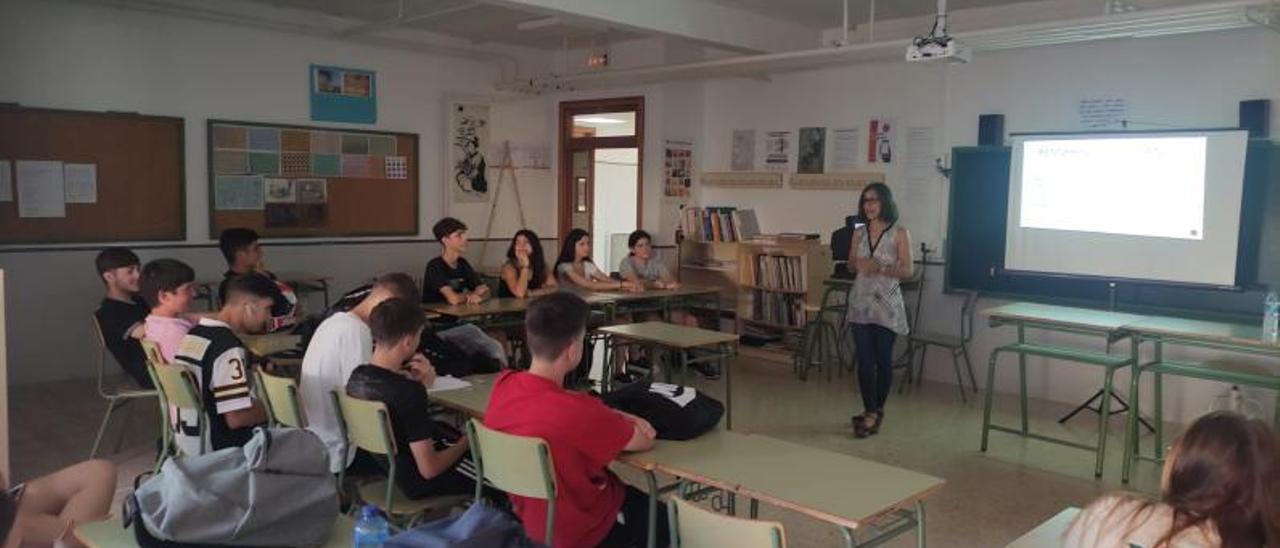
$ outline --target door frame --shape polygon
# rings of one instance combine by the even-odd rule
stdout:
[[[558,181],[558,208],[557,219],[558,239],[562,240],[571,229],[574,204],[574,179],[572,167],[573,153],[582,150],[592,151],[592,157],[596,148],[636,148],[638,152],[636,205],[637,211],[637,230],[643,222],[644,158],[644,96],[625,97],[574,101],[563,101],[559,103],[559,120],[558,143],[560,154]],[[635,134],[631,136],[609,137],[572,137],[574,115],[635,111]],[[589,207],[593,219],[595,214],[594,193],[594,175],[589,180]]]

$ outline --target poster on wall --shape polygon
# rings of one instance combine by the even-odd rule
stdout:
[[[826,127],[805,127],[800,129],[798,148],[797,173],[814,174],[824,173],[825,164],[826,134]]]
[[[734,171],[751,171],[755,168],[756,148],[756,131],[753,129],[739,129],[732,132],[731,169]]]
[[[1077,110],[1080,129],[1105,129],[1110,128],[1119,129],[1123,127],[1127,112],[1127,104],[1125,99],[1121,97],[1102,97],[1100,98],[1083,98],[1078,101]]]
[[[376,93],[376,80],[374,71],[319,65],[310,65],[310,94],[311,120],[372,124],[377,122]]]
[[[766,133],[765,150],[765,166],[767,170],[786,172],[790,164],[792,131],[771,131]]]
[[[860,146],[859,131],[855,126],[848,128],[836,128],[832,129],[831,148],[831,172],[855,171],[858,169],[858,162]]]
[[[686,200],[691,194],[691,188],[693,168],[693,146],[691,142],[668,140],[665,147],[664,162],[665,170],[664,197],[680,200]]]
[[[452,188],[453,202],[484,202],[489,200],[489,186],[487,178],[487,161],[485,153],[489,146],[489,106],[484,104],[454,103],[450,107],[450,120],[448,141],[450,145],[449,164],[450,168],[448,185]]]
[[[883,119],[872,119],[868,126],[868,137],[867,160],[869,164],[887,164],[892,163],[894,158],[893,141],[893,130],[896,123],[891,120]]]

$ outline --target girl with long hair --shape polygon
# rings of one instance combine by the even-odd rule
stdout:
[[[543,248],[537,234],[531,230],[521,229],[515,233],[506,254],[507,260],[502,266],[501,275],[502,282],[499,288],[499,298],[519,298],[532,297],[554,291],[557,285],[554,277],[549,275]]]
[[[591,239],[586,230],[574,228],[566,236],[555,267],[556,278],[561,285],[594,291],[640,291],[642,286],[632,281],[612,279],[595,265],[591,258]]]

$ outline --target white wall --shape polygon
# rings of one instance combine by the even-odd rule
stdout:
[[[955,66],[910,64],[899,62],[860,65],[773,76],[771,82],[741,79],[706,82],[698,170],[728,170],[733,129],[792,130],[807,126],[858,125],[865,141],[867,123],[873,116],[897,119],[896,151],[901,159],[905,143],[903,131],[912,126],[930,126],[938,131],[934,154],[945,157],[951,147],[976,145],[978,114],[997,113],[1006,115],[1006,131],[1077,130],[1076,105],[1081,98],[1124,97],[1129,105],[1129,119],[1150,124],[1129,126],[1135,128],[1236,126],[1238,101],[1259,98],[1280,102],[1280,34],[1263,29],[1061,46],[978,54],[970,64]],[[764,232],[809,231],[822,233],[824,238],[856,209],[853,192],[697,188],[699,205],[755,207]],[[887,169],[887,180],[898,198],[903,224],[911,229],[916,240],[941,249],[946,225],[947,181],[937,176],[927,185],[908,188],[903,163]],[[1032,359],[1030,387],[1034,395],[1064,402],[1081,402],[1100,386],[1101,375],[1097,368],[1059,364],[1044,368],[1044,360]],[[1167,402],[1173,418],[1186,420],[1204,411],[1223,387],[1207,383],[1166,381]],[[955,331],[959,298],[941,294],[942,268],[931,267],[923,323],[927,329]],[[980,320],[972,353],[980,379],[985,379],[985,362],[992,348],[1013,338],[1008,329],[990,330]],[[954,383],[950,361],[939,352],[930,357],[928,377]],[[1004,367],[996,380],[999,391],[1016,391],[1016,368]],[[1100,344],[1062,336],[1056,339],[1102,348]],[[1273,109],[1272,128],[1280,127],[1280,109]],[[1119,385],[1128,390],[1127,374]],[[998,304],[984,300],[980,308]]]
[[[374,129],[418,133],[421,162],[420,222],[423,236],[430,238],[430,226],[446,211],[442,190],[446,99],[453,97],[491,96],[499,67],[489,63],[358,45],[325,39],[73,3],[5,0],[0,9],[0,101],[55,108],[132,111],[185,118],[187,242],[205,247],[140,251],[143,260],[169,255],[191,263],[202,278],[217,278],[225,267],[216,249],[209,247],[206,169],[206,119],[219,118],[290,124],[309,124],[308,67],[312,62],[355,67],[377,71],[379,120]],[[0,252],[0,268],[7,270],[10,319],[9,330],[9,367],[13,384],[93,375],[88,316],[102,294],[92,268],[93,251]],[[310,270],[332,275],[338,291],[352,287],[378,271],[405,270],[417,276],[426,260],[437,252],[436,245],[413,237],[410,242],[327,246],[268,246],[268,262],[276,270]],[[542,199],[541,192],[526,192],[524,198],[545,211],[528,211],[531,222],[553,227],[553,221],[540,221],[552,199]],[[524,121],[514,118],[509,122],[495,122],[495,137],[517,133]],[[485,217],[463,210],[464,221],[482,231]],[[508,236],[513,230],[508,223],[494,235]]]

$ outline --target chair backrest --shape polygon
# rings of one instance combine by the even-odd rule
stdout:
[[[293,378],[274,375],[265,372],[260,369],[255,369],[255,377],[262,392],[270,419],[276,424],[296,428],[305,428],[307,424],[299,398],[297,381]]]
[[[679,497],[673,497],[668,503],[669,522],[672,548],[713,548],[725,546],[732,546],[736,548],[782,548],[786,546],[785,531],[779,522],[752,520],[732,517],[703,509]]]
[[[156,386],[163,392],[166,401],[170,404],[180,408],[202,410],[201,399],[195,374],[186,367],[149,360]]]
[[[538,438],[513,435],[490,429],[477,419],[471,419],[468,424],[470,448],[477,467],[485,478],[500,490],[525,497],[553,500],[556,495],[553,465],[549,448],[545,441]]]
[[[339,412],[340,426],[345,429],[348,440],[367,452],[392,457],[397,453],[387,408],[383,402],[356,398],[348,395],[341,390],[333,390],[331,394],[335,402],[335,409]]]
[[[473,418],[466,423],[469,445],[477,476],[475,496],[478,503],[481,499],[483,482],[487,480],[496,488],[511,494],[548,500],[544,540],[547,545],[553,545],[557,489],[552,457],[546,442],[540,438],[512,435],[488,428],[479,420]]]
[[[109,397],[106,391],[104,383],[105,370],[106,350],[105,339],[102,333],[101,326],[95,314],[91,313],[90,315],[93,333],[97,351],[97,384],[99,393],[104,397]]]

